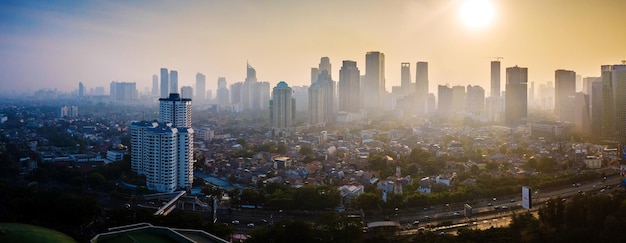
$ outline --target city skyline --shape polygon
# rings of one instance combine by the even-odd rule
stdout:
[[[528,82],[554,81],[554,71],[558,69],[572,70],[583,77],[600,77],[600,66],[620,63],[626,56],[620,43],[626,42],[626,35],[615,30],[610,23],[625,22],[626,18],[618,12],[626,7],[626,2],[614,0],[576,2],[564,1],[489,1],[495,10],[493,20],[480,27],[470,26],[461,19],[459,12],[464,1],[459,0],[437,1],[407,1],[388,2],[301,2],[275,1],[267,3],[248,1],[173,3],[169,2],[102,2],[90,1],[75,3],[70,1],[38,2],[7,2],[0,4],[0,55],[2,63],[0,71],[1,94],[38,90],[42,88],[55,88],[67,92],[76,90],[80,81],[88,88],[107,87],[111,81],[136,82],[138,91],[152,86],[152,76],[159,73],[160,67],[179,71],[178,86],[193,86],[197,72],[206,74],[209,89],[214,89],[218,77],[225,77],[231,83],[245,81],[244,62],[248,61],[258,71],[258,81],[268,81],[272,86],[282,80],[291,86],[310,85],[311,68],[317,65],[321,57],[329,57],[332,77],[339,77],[339,68],[343,60],[356,60],[358,69],[365,70],[365,53],[376,50],[385,54],[385,89],[391,92],[391,86],[399,86],[401,73],[398,67],[404,62],[415,63],[419,61],[429,62],[430,92],[436,93],[437,84],[478,85],[490,91],[490,62],[501,56],[502,68],[518,65],[528,67]]]

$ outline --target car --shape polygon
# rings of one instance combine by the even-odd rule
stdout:
[[[424,220],[429,220],[431,218],[428,216],[423,217],[426,219]]]
[[[515,202],[515,199],[511,199],[510,202]]]
[[[495,197],[491,200],[496,201],[497,201],[497,198]]]
[[[424,207],[424,211],[427,211],[429,209],[426,207]]]
[[[499,206],[495,206],[494,209],[499,209],[501,207]]]
[[[415,220],[412,224],[414,226],[415,226],[419,225],[420,221],[419,220]]]
[[[234,220],[230,222],[234,225],[237,225],[241,223],[237,220]]]
[[[425,227],[420,227],[419,226],[418,231],[425,231]]]
[[[505,205],[504,205],[500,208],[505,209],[509,208]]]
[[[492,203],[488,203],[488,206],[492,206],[493,204]]]
[[[268,220],[266,219],[262,219],[263,224],[264,223],[268,223]]]
[[[247,227],[252,228],[256,227],[255,226],[255,224],[254,223],[251,223],[247,224]]]
[[[454,212],[453,215],[455,216],[459,216],[460,214],[458,212]]]

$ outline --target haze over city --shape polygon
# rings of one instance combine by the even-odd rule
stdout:
[[[400,62],[429,61],[430,92],[436,93],[437,84],[489,86],[489,62],[500,56],[503,68],[516,65],[528,67],[528,80],[538,82],[553,81],[555,69],[573,70],[583,77],[600,75],[600,65],[617,63],[626,58],[626,35],[614,24],[626,22],[626,16],[622,14],[626,2],[618,0],[586,1],[477,1],[471,11],[476,17],[462,18],[465,1],[405,0],[394,1],[194,1],[183,4],[170,1],[83,1],[4,1],[0,6],[0,93],[35,91],[42,88],[53,88],[69,92],[77,89],[78,81],[90,87],[107,86],[111,81],[136,82],[138,91],[151,86],[151,77],[163,67],[179,71],[179,85],[193,85],[197,72],[207,75],[207,89],[215,89],[218,77],[226,77],[228,83],[244,81],[246,61],[255,67],[259,81],[269,81],[272,87],[281,80],[293,86],[310,84],[310,68],[317,66],[321,56],[328,56],[333,66],[331,75],[336,78],[342,60],[354,60],[363,71],[367,51],[379,51],[385,54],[386,89],[400,85]]]

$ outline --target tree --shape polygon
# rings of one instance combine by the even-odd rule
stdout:
[[[374,209],[378,209],[378,207],[382,204],[382,200],[381,196],[374,193],[364,193],[357,197],[354,201],[354,208],[360,208],[365,210]]]
[[[302,145],[300,148],[300,149],[299,153],[304,156],[308,156],[313,155],[313,150],[311,146],[306,145]]]
[[[497,169],[498,169],[499,166],[498,163],[494,162],[487,162],[486,167],[487,170],[493,171]]]

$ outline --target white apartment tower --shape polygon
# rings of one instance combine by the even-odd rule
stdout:
[[[160,122],[132,122],[130,131],[132,147],[131,158],[131,170],[146,177],[146,185],[149,190],[160,192],[172,192],[178,189],[188,189],[192,186],[193,176],[193,138],[194,132],[191,126],[191,99],[182,99],[178,93],[171,93],[168,98],[160,98]]]
[[[159,117],[160,122],[168,123],[172,123],[173,126],[180,127],[191,127],[191,99],[187,98],[183,98],[177,93],[171,93],[168,98],[160,98]]]

